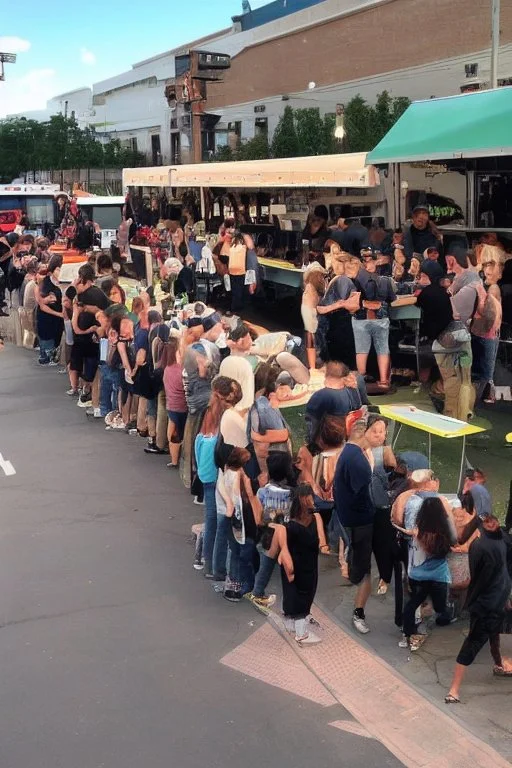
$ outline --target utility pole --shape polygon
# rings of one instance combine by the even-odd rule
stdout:
[[[8,53],[0,53],[0,81],[4,81],[5,79],[4,67],[4,63],[16,63],[16,54]]]
[[[494,89],[498,87],[498,64],[500,35],[500,0],[492,0],[492,11],[491,34],[491,88]]]

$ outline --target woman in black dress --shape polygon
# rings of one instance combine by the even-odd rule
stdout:
[[[280,557],[282,575],[283,609],[287,630],[295,633],[295,640],[302,644],[315,644],[321,642],[321,638],[309,631],[309,616],[316,592],[318,579],[318,558],[319,550],[328,550],[323,525],[320,515],[314,512],[313,490],[310,485],[302,483],[295,490],[290,511],[290,519],[286,526],[286,547],[290,557],[286,564],[287,554],[283,548]]]
[[[56,356],[58,352],[64,327],[62,300],[62,293],[59,283],[59,277],[62,264],[62,256],[56,254],[51,257],[48,266],[48,273],[38,288],[37,329],[40,346],[39,365],[57,365]]]

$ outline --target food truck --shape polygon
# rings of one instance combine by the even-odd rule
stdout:
[[[241,231],[252,235],[267,281],[294,290],[302,287],[302,270],[295,267],[302,248],[302,234],[311,211],[319,204],[326,205],[331,220],[353,216],[370,221],[373,216],[385,216],[385,202],[377,169],[366,164],[366,152],[334,155],[233,162],[123,169],[123,187],[125,192],[139,197],[164,195],[171,204],[189,208],[193,200],[208,233],[216,234],[225,218],[234,218]]]
[[[438,222],[447,242],[456,237],[466,241],[469,246],[487,232],[494,232],[508,251],[512,249],[512,110],[512,86],[468,93],[448,97],[414,102],[367,157],[367,162],[379,167],[387,177],[388,218],[390,226],[398,226],[408,218],[415,204],[427,202],[433,219]],[[410,193],[410,169],[421,169],[435,190],[447,190],[455,206],[461,208],[462,220],[455,211],[440,211],[448,214],[449,222],[440,220],[434,203],[428,204],[428,192],[425,185],[423,200]]]

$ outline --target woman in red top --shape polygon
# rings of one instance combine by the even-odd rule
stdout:
[[[181,446],[188,412],[183,384],[181,360],[178,347],[180,342],[175,338],[171,337],[164,347],[159,367],[163,369],[163,380],[166,398],[166,406],[169,418],[168,431],[169,452],[171,460],[168,466],[174,468],[178,467]]]

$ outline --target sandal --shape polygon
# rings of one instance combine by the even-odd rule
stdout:
[[[446,695],[444,700],[446,704],[456,704],[460,703],[460,699],[449,693],[449,694]]]
[[[388,590],[388,584],[382,580],[380,580],[377,591],[377,596],[385,596]]]
[[[512,669],[507,670],[503,667],[502,667],[495,665],[493,668],[493,674],[494,676],[503,677],[512,677]]]
[[[415,652],[419,650],[427,640],[427,636],[418,634],[411,636],[409,641],[410,647],[410,652]]]

